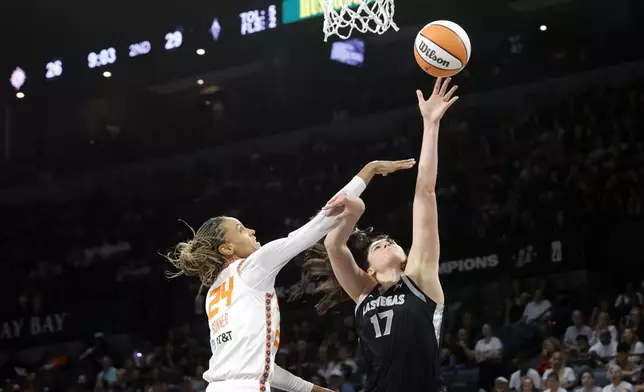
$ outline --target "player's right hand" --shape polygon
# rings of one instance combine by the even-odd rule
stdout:
[[[345,193],[341,193],[330,199],[323,209],[326,212],[327,216],[334,216],[338,219],[342,219],[350,215],[361,215],[365,210],[365,204],[360,197],[348,195]]]
[[[413,158],[408,159],[395,161],[373,161],[368,164],[375,174],[378,174],[384,176],[391,173],[401,170],[406,170],[412,168],[416,164],[416,160]]]

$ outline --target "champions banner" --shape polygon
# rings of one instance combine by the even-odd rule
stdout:
[[[520,244],[501,243],[493,244],[470,244],[459,248],[447,246],[442,247],[439,273],[442,279],[448,280],[453,276],[459,279],[468,278],[480,279],[488,275],[497,275],[502,274],[516,276],[559,272],[579,268],[584,266],[580,245],[575,240],[568,238],[551,237],[524,241]]]

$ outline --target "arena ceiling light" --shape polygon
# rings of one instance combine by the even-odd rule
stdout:
[[[112,75],[112,73],[108,71],[104,71],[106,72],[103,72],[103,76],[106,78],[110,78]]]
[[[197,55],[202,56],[205,54],[205,50],[200,48],[201,49],[197,49],[197,52],[196,50]]]
[[[545,25],[541,25],[539,28],[539,30],[543,32],[547,31],[547,29],[548,29],[546,25],[544,24]]]
[[[23,99],[25,96],[26,95],[22,92],[18,92],[17,91],[16,96],[19,99]]]

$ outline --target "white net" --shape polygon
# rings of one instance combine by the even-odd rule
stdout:
[[[391,28],[398,32],[398,28],[393,20],[395,8],[394,0],[320,0],[324,13],[324,23],[323,30],[325,37],[325,43],[330,36],[335,35],[345,40],[350,37],[354,29],[362,33],[368,32],[382,34]]]

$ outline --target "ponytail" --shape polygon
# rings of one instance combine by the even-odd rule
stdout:
[[[165,273],[170,278],[174,278],[182,275],[198,277],[201,282],[200,293],[204,288],[208,289],[215,281],[227,262],[227,258],[218,252],[218,247],[226,242],[226,238],[225,231],[223,227],[224,217],[217,217],[208,220],[196,232],[191,228],[193,235],[193,239],[185,242],[181,242],[175,246],[174,251],[164,257],[175,267],[176,271]]]
[[[330,309],[343,302],[350,300],[350,296],[346,293],[335,276],[326,250],[322,239],[302,254],[301,259],[303,260],[302,269],[302,276],[301,281],[292,286],[289,301],[299,300],[306,292],[306,288],[313,283],[316,287],[313,293],[315,296],[321,295],[315,306],[317,313],[321,315],[327,313]],[[356,230],[351,234],[347,244],[358,264],[361,268],[366,269],[367,264],[366,255],[369,245],[374,241],[383,236],[373,236],[373,228],[369,228],[365,230]]]

